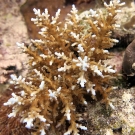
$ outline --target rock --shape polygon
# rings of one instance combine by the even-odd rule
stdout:
[[[125,74],[127,76],[134,76],[135,75],[135,71],[132,65],[135,63],[135,38],[128,46],[126,49],[125,54],[123,60],[122,66],[123,74]]]

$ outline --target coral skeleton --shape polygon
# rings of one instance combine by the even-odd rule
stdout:
[[[86,94],[96,99],[98,93],[100,93],[103,102],[114,106],[109,102],[108,95],[113,88],[110,82],[112,76],[116,76],[115,69],[111,65],[107,65],[105,61],[110,58],[110,54],[111,55],[107,49],[113,46],[113,45],[119,41],[110,37],[113,30],[120,25],[116,25],[116,16],[120,6],[124,5],[118,0],[110,1],[110,4],[104,3],[106,10],[106,15],[100,10],[95,11],[91,9],[86,13],[80,16],[74,4],[71,10],[66,19],[64,24],[58,21],[60,14],[60,10],[59,8],[54,17],[50,17],[47,8],[42,14],[39,9],[33,9],[36,16],[37,17],[30,20],[41,29],[39,33],[42,37],[42,39],[31,40],[31,44],[27,47],[22,43],[17,43],[18,47],[22,48],[23,52],[29,56],[29,63],[28,61],[29,68],[26,77],[11,75],[12,81],[10,82],[14,85],[14,89],[19,89],[19,92],[13,92],[11,98],[3,105],[12,107],[12,112],[7,117],[17,117],[21,118],[20,122],[25,123],[25,127],[29,129],[34,129],[34,133],[33,131],[32,134],[38,134],[42,135],[49,134],[48,131],[53,130],[56,132],[62,132],[62,126],[66,125],[63,135],[80,135],[79,130],[87,130],[87,127],[81,124],[82,116],[76,110],[77,105],[82,104],[87,106],[87,102],[84,96]]]

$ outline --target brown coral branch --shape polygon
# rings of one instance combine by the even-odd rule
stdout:
[[[83,15],[79,15],[78,11],[73,4],[72,9],[66,20],[65,24],[63,25],[58,21],[60,13],[60,9],[55,13],[57,14],[50,19],[47,8],[43,13],[40,13],[40,10],[34,9],[36,17],[31,19],[40,29],[39,33],[43,38],[39,40],[31,40],[32,44],[28,48],[22,43],[16,43],[22,49],[24,53],[28,54],[29,58],[29,72],[25,78],[21,76],[17,77],[15,75],[11,75],[12,79],[12,83],[14,84],[14,89],[19,89],[19,92],[13,92],[12,97],[3,105],[8,106],[12,106],[12,111],[9,115],[9,117],[19,117],[22,123],[25,123],[25,127],[30,129],[34,129],[36,130],[35,134],[45,135],[49,130],[53,130],[53,131],[61,129],[63,124],[67,126],[67,131],[63,130],[65,131],[64,135],[75,134],[73,135],[79,134],[79,129],[84,130],[88,128],[80,124],[81,119],[82,120],[80,112],[76,112],[76,107],[80,104],[87,105],[87,102],[83,96],[87,94],[95,99],[99,92],[104,102],[110,104],[108,97],[109,93],[113,88],[110,82],[111,78],[116,75],[115,72],[114,67],[106,64],[105,60],[110,58],[110,54],[107,48],[111,47],[118,42],[116,39],[109,38],[112,32],[119,25],[115,25],[116,20],[115,17],[118,7],[124,5],[115,0],[108,5],[105,3],[108,12],[104,15],[102,11],[96,11],[90,10]],[[69,126],[66,125],[66,120],[69,124]],[[113,107],[112,103],[110,107]]]

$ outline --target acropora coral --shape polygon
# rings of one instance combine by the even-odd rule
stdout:
[[[87,127],[81,124],[82,119],[81,114],[75,111],[78,104],[88,105],[84,97],[85,93],[96,100],[97,93],[100,93],[103,102],[109,104],[113,109],[114,107],[109,100],[108,96],[113,87],[110,82],[111,78],[116,74],[114,67],[110,65],[107,65],[105,61],[110,58],[111,55],[107,49],[114,46],[113,45],[119,41],[110,37],[114,29],[119,26],[116,22],[116,16],[119,11],[120,13],[119,7],[125,4],[118,0],[114,0],[109,3],[110,4],[104,3],[106,9],[106,13],[104,13],[100,10],[95,11],[91,9],[83,15],[79,15],[78,11],[73,4],[71,11],[65,20],[64,24],[58,20],[60,15],[60,9],[57,11],[55,16],[51,17],[50,16],[47,9],[41,14],[39,9],[34,9],[35,16],[37,17],[30,20],[41,29],[39,33],[42,37],[42,39],[31,40],[31,44],[27,47],[22,43],[16,43],[28,56],[30,58],[28,63],[29,67],[26,77],[11,75],[12,81],[10,82],[14,85],[14,89],[19,89],[19,92],[13,92],[11,98],[3,105],[12,107],[12,112],[7,117],[19,117],[21,123],[25,123],[25,127],[29,129],[34,129],[33,134],[39,134],[43,135],[48,134],[50,130],[54,130],[56,133],[64,131],[64,135],[74,134],[75,135],[79,135],[79,130],[87,130]],[[61,128],[65,125],[65,130]]]

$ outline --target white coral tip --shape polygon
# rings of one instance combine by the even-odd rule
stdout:
[[[42,81],[39,87],[41,91],[42,90],[43,90],[45,83],[45,81]]]
[[[69,108],[67,106],[64,116],[66,116],[67,120],[70,121],[71,119],[71,114]]]
[[[13,81],[17,80],[17,79],[16,75],[12,74],[10,76],[12,80],[15,80]]]
[[[25,127],[29,129],[31,129],[33,126],[33,118],[25,118],[23,121],[23,123],[26,123]]]
[[[46,134],[44,129],[41,129],[40,131],[40,135],[45,135]]]
[[[14,112],[10,113],[8,116],[9,118],[17,116],[16,115],[16,113]]]
[[[40,9],[38,9],[34,8],[33,10],[35,14],[36,15],[40,16],[41,14],[40,13]]]

